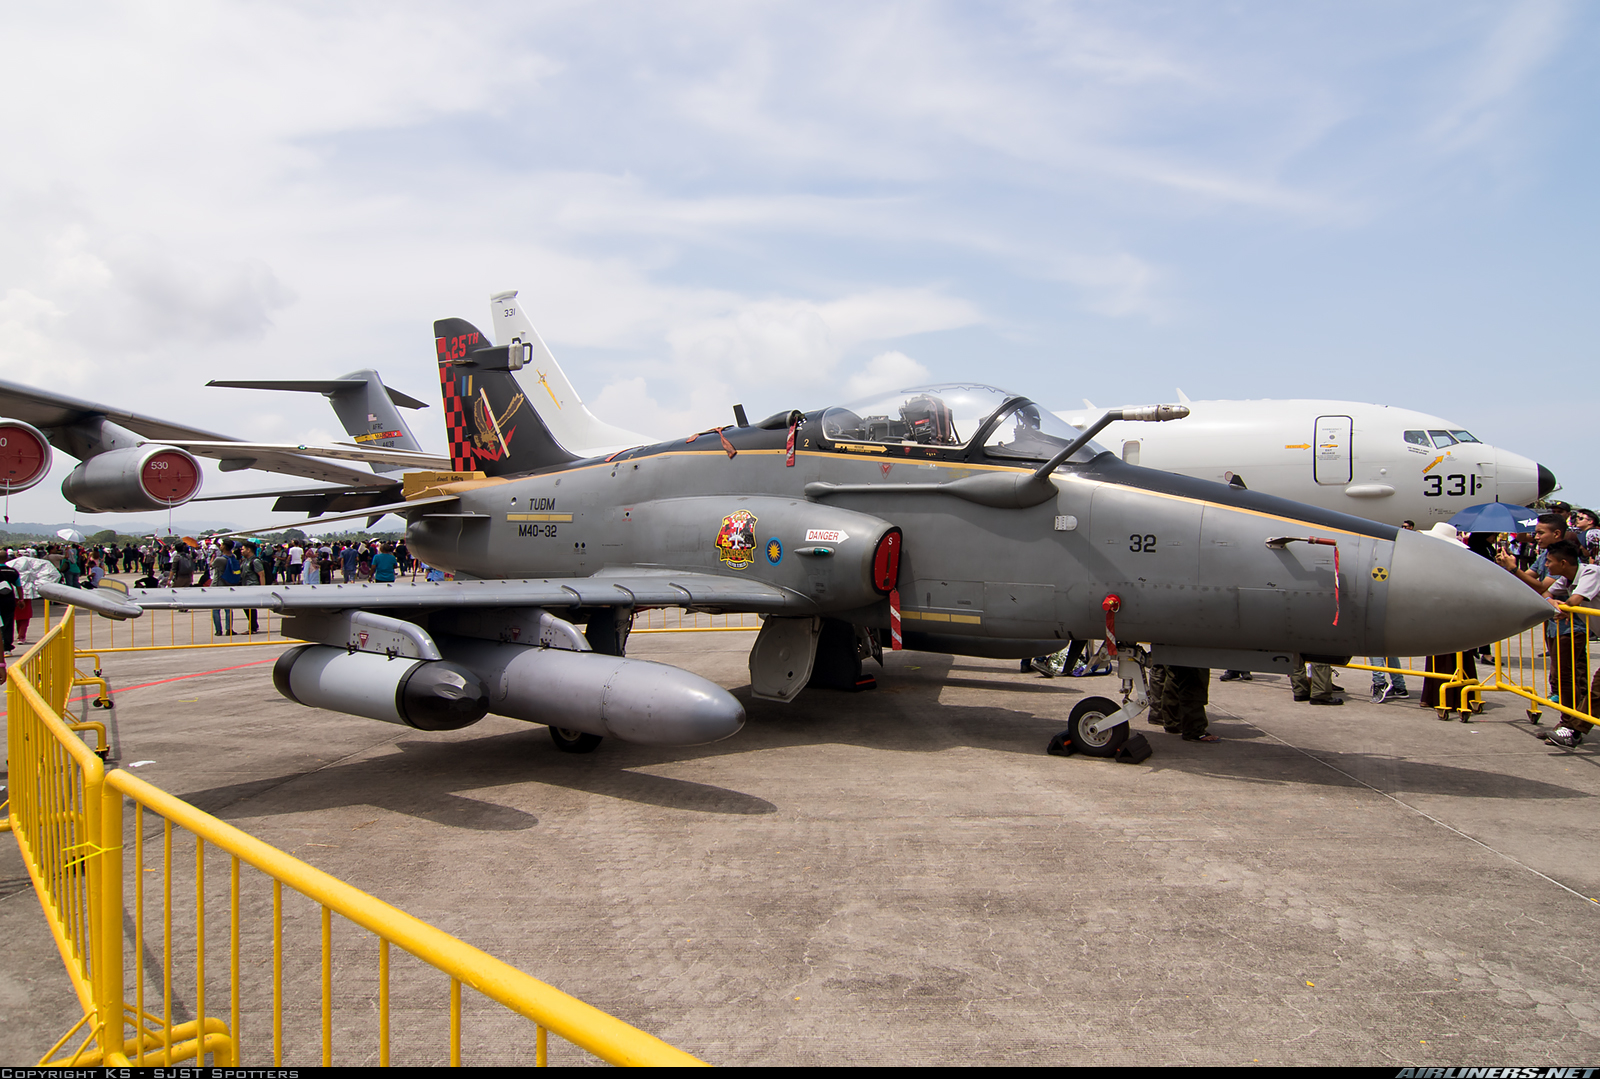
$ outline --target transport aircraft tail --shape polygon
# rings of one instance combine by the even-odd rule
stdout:
[[[425,403],[384,385],[377,371],[366,368],[334,379],[316,380],[212,380],[209,386],[321,393],[325,395],[344,428],[356,445],[365,449],[390,448],[425,453],[399,412],[399,407],[417,409],[428,407]],[[412,465],[372,462],[371,467],[378,473],[399,472]]]
[[[519,474],[579,459],[554,439],[512,372],[523,366],[523,351],[508,344],[495,346],[474,326],[461,318],[449,318],[434,322],[436,352],[452,468],[461,472],[481,471],[490,476]]]

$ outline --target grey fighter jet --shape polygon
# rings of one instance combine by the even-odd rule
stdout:
[[[284,611],[288,633],[311,642],[285,653],[274,672],[280,691],[300,703],[430,729],[462,728],[488,712],[548,725],[561,749],[591,750],[604,734],[651,744],[698,744],[732,735],[745,719],[742,705],[718,686],[678,669],[623,657],[632,614],[656,606],[765,616],[749,658],[753,697],[788,702],[808,685],[848,690],[863,686],[862,661],[894,648],[995,657],[1035,657],[1077,638],[1116,641],[1126,700],[1090,699],[1073,711],[1071,737],[1086,753],[1114,754],[1141,704],[1145,663],[1283,671],[1302,659],[1339,662],[1353,655],[1424,655],[1472,648],[1544,621],[1549,606],[1499,567],[1457,546],[1387,525],[1224,485],[1128,465],[1090,440],[1109,421],[1181,417],[1181,405],[1117,410],[1081,431],[1021,396],[976,383],[920,387],[843,407],[788,411],[667,441],[579,459],[552,438],[515,378],[526,351],[492,344],[469,322],[447,318],[433,327],[453,472],[405,474],[404,499],[347,515],[393,512],[405,518],[411,552],[456,574],[455,581],[135,591],[76,600],[118,617],[153,608],[257,607]]]

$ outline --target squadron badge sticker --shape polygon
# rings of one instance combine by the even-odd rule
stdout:
[[[772,537],[768,542],[766,546],[766,557],[770,564],[775,565],[780,564],[783,554],[783,547],[780,540],[776,537]]]
[[[724,517],[715,543],[719,551],[719,559],[733,569],[745,569],[753,564],[756,551],[754,526],[759,519],[747,510],[740,510]]]

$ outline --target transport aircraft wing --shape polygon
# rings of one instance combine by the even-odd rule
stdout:
[[[372,449],[351,445],[322,446],[301,444],[174,440],[163,440],[168,445],[173,445],[204,455],[225,451],[236,457],[251,453],[284,453],[310,457],[369,463],[395,464],[422,469],[448,468],[449,458],[423,452],[394,449]],[[362,483],[371,483],[371,476],[363,474]]]
[[[223,435],[112,406],[0,380],[0,490],[16,494],[38,484],[49,472],[57,448],[82,461],[64,480],[61,493],[83,512],[134,512],[175,507],[193,499],[201,490],[203,474],[196,456],[219,460],[223,471],[254,469],[344,486],[373,484],[372,474],[332,460],[323,460],[284,448],[252,445]]]

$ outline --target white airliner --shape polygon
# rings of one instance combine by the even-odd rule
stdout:
[[[1424,528],[1467,507],[1496,501],[1525,506],[1557,488],[1551,471],[1525,457],[1486,444],[1460,425],[1431,415],[1392,406],[1327,400],[1190,401],[1180,389],[1177,396],[1192,412],[1184,421],[1161,425],[1113,423],[1100,434],[1099,441],[1131,463],[1218,482],[1239,481],[1250,489],[1395,525],[1409,519]],[[1086,400],[1084,409],[1056,414],[1077,427],[1093,421],[1103,412]]]
[[[1410,519],[1422,527],[1451,517],[1467,506],[1497,501],[1525,506],[1555,489],[1555,476],[1532,460],[1483,443],[1458,424],[1415,411],[1383,405],[1321,400],[1190,401],[1179,389],[1178,397],[1192,412],[1184,421],[1164,424],[1112,423],[1097,439],[1131,463],[1218,482],[1238,482],[1257,491],[1396,525]],[[604,423],[588,410],[517,302],[515,290],[490,297],[496,344],[521,347],[521,367],[534,369],[539,387],[529,397],[556,440],[573,453],[598,456],[659,440]],[[1085,400],[1086,409],[1056,413],[1081,429],[1103,412]]]

